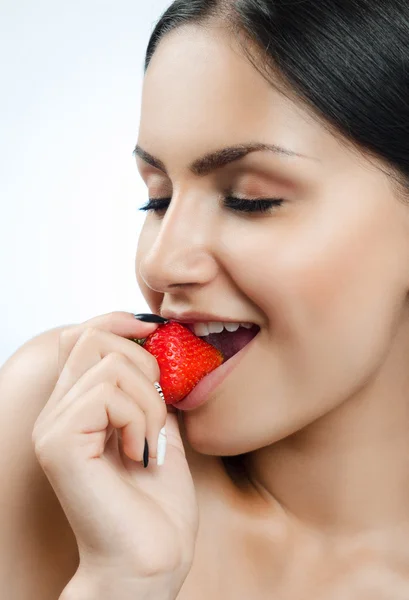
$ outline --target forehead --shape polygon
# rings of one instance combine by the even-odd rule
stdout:
[[[284,95],[266,80],[250,62],[234,39],[221,26],[201,27],[192,25],[179,28],[164,37],[157,48],[146,74],[143,88],[139,144],[155,155],[159,155],[164,162],[175,160],[175,152],[185,162],[193,156],[198,156],[216,148],[248,142],[272,143],[290,148],[295,152],[328,156],[329,144],[339,151],[337,142],[301,102]]]

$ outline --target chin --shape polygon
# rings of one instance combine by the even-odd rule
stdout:
[[[239,444],[235,443],[233,439],[229,441],[223,434],[223,428],[219,429],[217,435],[209,433],[208,429],[201,424],[199,416],[192,413],[182,413],[182,417],[184,424],[184,436],[190,446],[195,452],[209,456],[234,456],[242,453]]]
[[[190,413],[182,413],[182,417],[184,425],[185,438],[193,450],[198,453],[209,456],[226,457],[233,457],[246,454],[262,447],[257,441],[252,441],[249,435],[240,435],[237,429],[234,429],[234,423],[230,423],[230,427],[223,426],[221,420],[216,428],[213,421],[213,427],[208,427],[209,420],[202,420],[198,413],[195,411]]]
[[[293,418],[289,418],[288,404],[262,405],[257,411],[244,409],[238,414],[231,416],[232,410],[222,398],[218,398],[194,411],[180,413],[184,424],[185,436],[191,447],[198,453],[210,456],[227,457],[242,456],[276,444],[284,440],[307,430],[331,415],[340,408],[343,402],[327,406],[300,406],[298,411],[291,411]],[[238,398],[237,405],[241,405]]]

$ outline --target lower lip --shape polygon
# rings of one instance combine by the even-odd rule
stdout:
[[[187,411],[195,409],[204,404],[207,400],[211,392],[213,392],[226,378],[239,363],[245,355],[257,337],[258,333],[246,346],[226,362],[203,378],[192,391],[192,392],[181,401],[171,406],[183,411]]]

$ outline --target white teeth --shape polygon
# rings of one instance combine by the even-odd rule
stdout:
[[[210,322],[209,324],[208,322],[208,327],[209,333],[220,333],[223,331],[225,324],[224,326],[223,322]]]
[[[191,326],[190,326],[194,333],[198,337],[204,337],[211,334],[221,333],[225,329],[229,332],[236,332],[240,326],[249,329],[253,326],[251,323],[239,323],[225,322],[227,323],[219,322],[210,322],[206,323],[195,323]]]
[[[238,323],[232,323],[228,322],[230,323],[224,323],[224,326],[228,332],[234,332],[238,330],[240,326],[240,324]]]
[[[209,330],[207,324],[203,323],[195,323],[194,326],[194,332],[197,337],[201,337],[209,335]]]

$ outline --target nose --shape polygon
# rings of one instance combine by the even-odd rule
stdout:
[[[204,285],[212,281],[217,275],[218,267],[215,255],[215,241],[217,237],[217,226],[214,213],[211,209],[210,203],[205,201],[186,197],[174,197],[165,215],[161,220],[154,216],[145,225],[141,237],[141,244],[139,268],[140,275],[144,282],[151,290],[162,293],[170,292],[187,286]]]

